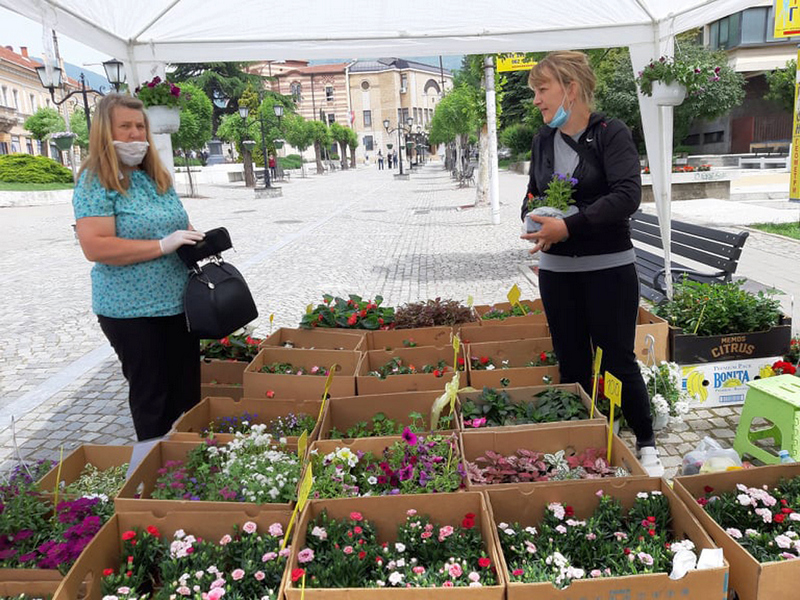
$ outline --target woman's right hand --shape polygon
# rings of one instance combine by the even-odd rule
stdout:
[[[199,241],[203,239],[205,234],[202,232],[191,230],[178,230],[159,240],[159,245],[163,256],[176,251],[180,246],[187,245],[195,245]]]

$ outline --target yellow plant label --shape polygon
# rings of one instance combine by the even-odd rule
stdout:
[[[602,360],[602,348],[598,347],[597,346],[595,355],[593,371],[593,381],[592,400],[590,412],[590,418],[593,418],[597,396],[599,377]]]
[[[329,372],[327,376],[323,393],[322,398],[322,402],[319,415],[317,421],[321,422],[322,417],[325,406],[328,398],[329,392],[331,386],[335,372],[339,365],[335,363],[330,366]]]
[[[468,295],[467,298],[467,306],[471,308],[472,307],[474,303],[474,299],[472,295]]]
[[[299,437],[298,440],[297,454],[301,461],[304,459],[307,446],[308,438],[308,433],[305,429]]]
[[[283,539],[281,545],[281,549],[285,548],[289,539],[293,526],[297,516],[302,510],[306,503],[312,487],[313,479],[311,464],[309,463],[306,468],[305,474],[298,491],[298,501],[293,511]]]
[[[456,372],[458,371],[458,356],[460,348],[460,339],[458,335],[453,335],[452,346],[454,350],[454,358],[453,365]]]
[[[507,294],[507,298],[509,302],[513,305],[518,305],[521,296],[521,292],[518,286],[515,283],[510,289]]]
[[[308,304],[306,308],[306,313],[308,314],[312,313],[313,309],[313,305],[312,304]]]
[[[611,463],[611,452],[613,440],[613,425],[615,417],[615,406],[621,406],[621,394],[622,384],[620,380],[607,371],[604,376],[604,395],[610,400],[610,411],[608,429],[607,461]]]

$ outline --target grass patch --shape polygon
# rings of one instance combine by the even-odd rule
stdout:
[[[498,159],[498,168],[501,169],[508,169],[509,165],[510,165],[515,162],[516,162],[516,160],[511,158],[506,158],[508,159]]]
[[[62,190],[74,189],[74,184],[70,183],[27,183],[5,182],[0,182],[0,191],[39,191]]]
[[[796,222],[794,223],[762,223],[749,225],[754,228],[770,233],[782,235],[796,239],[800,239],[800,222]]]

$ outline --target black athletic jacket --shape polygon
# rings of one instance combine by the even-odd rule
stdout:
[[[586,130],[577,141],[584,150],[579,153],[579,162],[575,172],[571,174],[578,182],[573,197],[580,212],[564,219],[570,235],[566,241],[552,245],[548,253],[569,256],[597,255],[623,251],[631,248],[629,217],[638,209],[641,199],[641,179],[638,153],[627,125],[616,119],[607,119],[600,113],[592,113]],[[545,126],[533,137],[532,146],[529,184],[522,205],[522,220],[527,213],[527,193],[540,197],[552,178],[554,170],[554,135],[561,135],[558,130]]]

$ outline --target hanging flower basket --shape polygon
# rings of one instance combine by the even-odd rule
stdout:
[[[145,109],[149,120],[151,133],[156,134],[169,134],[177,132],[180,126],[180,108],[160,105],[154,105]]]
[[[675,82],[667,84],[663,82],[655,81],[652,87],[652,97],[656,103],[661,106],[678,106],[684,101],[687,92],[686,87],[679,83]]]
[[[387,143],[386,145],[389,150],[391,150],[393,148],[393,144],[391,143]]]
[[[71,132],[58,132],[56,133],[52,133],[50,137],[53,142],[60,151],[68,151],[73,144],[77,135]]]
[[[284,144],[284,140],[280,139],[278,139],[274,141],[274,145],[276,149],[280,149],[283,148]]]
[[[251,152],[255,149],[257,143],[253,140],[243,140],[241,143],[242,146],[246,151]]]

